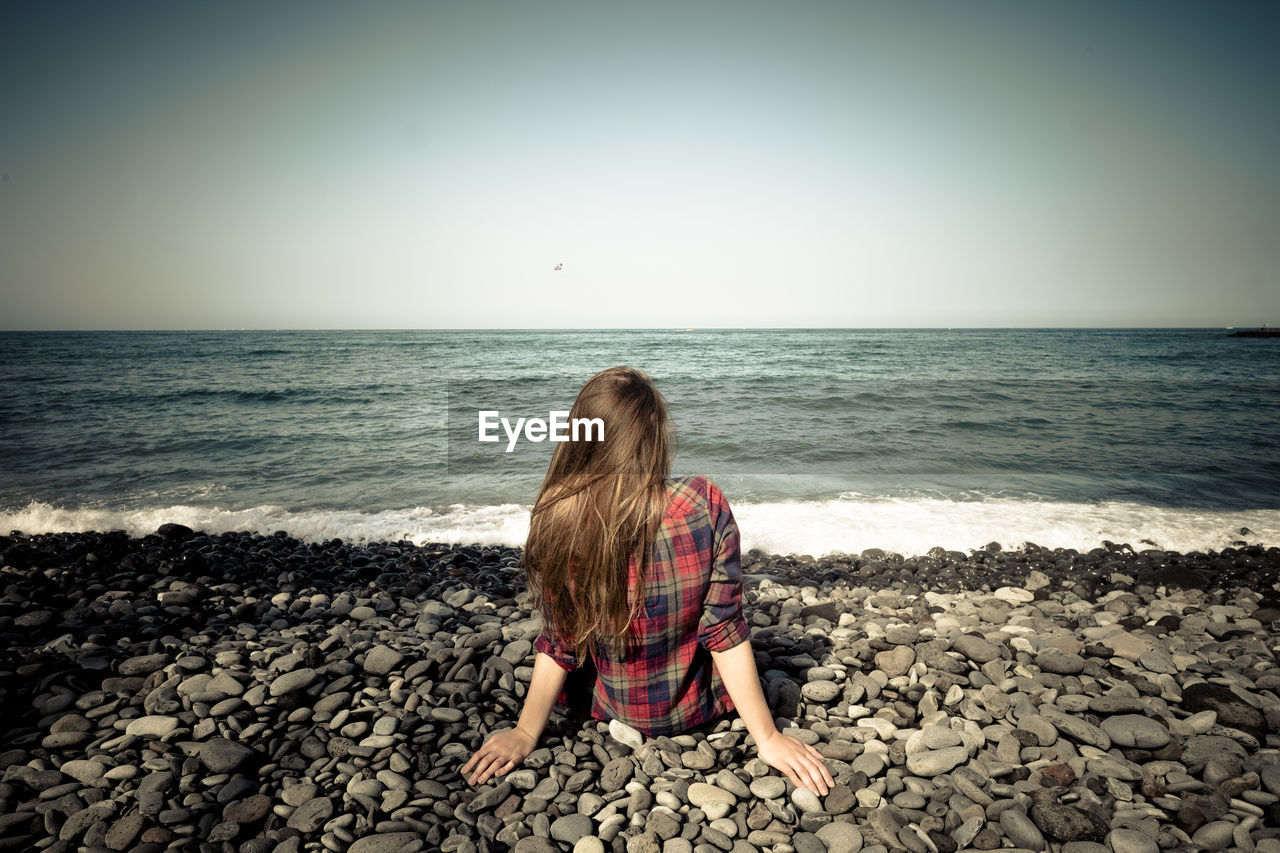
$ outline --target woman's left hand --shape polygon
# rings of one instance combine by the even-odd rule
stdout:
[[[781,771],[797,787],[804,787],[821,796],[825,796],[835,784],[821,754],[813,747],[794,738],[788,737],[775,730],[774,734],[758,745],[759,756],[767,764]]]
[[[462,768],[461,772],[467,779],[468,784],[474,786],[482,784],[492,777],[506,773],[518,766],[534,749],[537,741],[517,727],[493,733]]]

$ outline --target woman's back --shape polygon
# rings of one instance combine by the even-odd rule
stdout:
[[[649,735],[675,734],[734,709],[712,663],[710,652],[725,650],[749,639],[749,630],[742,613],[742,589],[737,526],[722,492],[706,477],[684,477],[669,481],[670,499],[653,544],[643,584],[644,602],[630,624],[627,648],[619,653],[600,647],[592,657],[597,676],[592,687],[591,713],[599,719],[618,719]],[[581,664],[570,645],[545,627],[534,646],[569,671]],[[639,583],[636,559],[629,564],[628,587],[633,597]]]

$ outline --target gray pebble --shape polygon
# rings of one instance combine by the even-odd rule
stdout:
[[[1134,714],[1122,714],[1105,718],[1101,723],[1101,728],[1110,737],[1113,744],[1122,747],[1134,747],[1144,749],[1157,749],[1167,744],[1171,738],[1169,730],[1154,718]]]
[[[574,813],[557,818],[551,823],[550,832],[552,838],[569,844],[575,844],[583,837],[591,834],[593,827],[592,819],[584,815]]]
[[[737,802],[736,798],[732,793],[711,784],[700,782],[696,782],[688,786],[687,798],[690,804],[702,808],[712,804],[723,803],[732,806]]]
[[[1155,839],[1149,837],[1140,830],[1122,827],[1112,830],[1107,837],[1107,843],[1113,853],[1159,853],[1159,846]]]
[[[805,699],[815,702],[826,703],[833,701],[842,693],[841,688],[833,681],[818,680],[805,683],[801,688],[801,692]]]
[[[1204,824],[1192,836],[1192,842],[1208,850],[1222,850],[1233,844],[1233,833],[1237,825],[1230,821],[1220,820]]]
[[[1077,675],[1084,671],[1086,661],[1080,656],[1073,653],[1067,653],[1055,650],[1046,650],[1036,655],[1035,664],[1044,672],[1061,675]]]
[[[999,820],[1000,825],[1006,836],[1018,847],[1036,851],[1043,851],[1046,845],[1043,835],[1027,814],[1016,808],[1009,808],[1001,813]]]
[[[863,847],[863,835],[855,825],[841,821],[828,824],[818,829],[815,834],[820,841],[826,845],[827,853],[858,853]]]
[[[385,676],[398,667],[404,658],[403,654],[385,645],[377,645],[370,649],[366,654],[363,665],[364,671],[372,675]]]
[[[206,742],[200,747],[199,756],[207,768],[215,773],[229,773],[240,767],[254,752],[248,747],[236,742],[223,738],[216,738]]]
[[[748,792],[761,799],[774,799],[784,796],[786,789],[786,780],[778,776],[764,776],[751,781]]]
[[[751,796],[751,792],[747,784],[742,781],[733,771],[725,769],[718,772],[712,781],[717,786],[733,794],[740,799],[746,799]]]
[[[270,683],[269,692],[271,696],[280,696],[289,693],[306,689],[317,679],[318,675],[315,669],[309,668],[301,668],[278,676]]]
[[[179,723],[176,717],[160,715],[151,715],[137,718],[130,721],[125,732],[131,736],[160,739],[177,729]]]
[[[626,755],[610,760],[601,771],[599,786],[606,793],[620,790],[632,777],[635,767],[631,758]]]
[[[950,771],[959,765],[968,761],[969,756],[968,749],[962,746],[933,750],[928,750],[917,752],[907,757],[907,771],[917,776],[933,777]]]
[[[399,853],[404,847],[420,840],[421,836],[415,832],[389,832],[363,836],[358,839],[347,849],[347,853]]]
[[[309,801],[296,809],[287,822],[288,826],[304,834],[314,833],[332,817],[334,809],[333,802],[327,797],[322,796]]]
[[[1000,658],[1000,647],[986,639],[972,635],[966,634],[958,637],[952,641],[952,648],[968,659],[980,665]]]
[[[810,813],[824,811],[822,804],[816,793],[804,787],[798,787],[792,790],[791,798],[792,802],[803,812]]]

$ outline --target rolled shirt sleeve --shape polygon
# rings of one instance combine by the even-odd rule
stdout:
[[[541,632],[534,642],[534,649],[551,657],[562,669],[571,672],[577,669],[579,665],[579,661],[572,648],[553,635],[544,623]]]
[[[743,584],[740,560],[740,540],[738,528],[725,498],[714,484],[708,483],[710,513],[714,531],[714,557],[698,630],[698,643],[713,652],[725,651],[749,639],[750,632],[743,613]]]

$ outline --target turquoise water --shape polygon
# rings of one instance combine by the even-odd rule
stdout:
[[[478,443],[477,412],[492,408],[513,420],[568,408],[583,380],[604,367],[626,363],[647,370],[669,401],[678,436],[677,473],[706,473],[717,480],[733,502],[748,543],[788,550],[853,550],[859,547],[975,547],[1000,538],[1084,546],[1102,538],[1151,539],[1167,547],[1213,547],[1280,534],[1280,346],[1278,341],[1232,339],[1222,330],[880,330],[195,332],[0,333],[0,523],[21,529],[137,528],[168,518],[221,529],[293,529],[301,534],[520,541],[523,517],[545,470],[550,443]]]

